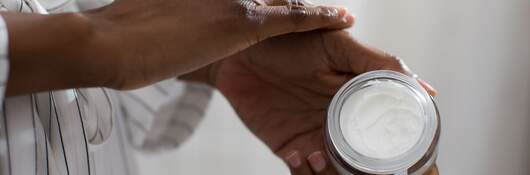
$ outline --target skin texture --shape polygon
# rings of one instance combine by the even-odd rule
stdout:
[[[354,19],[344,9],[324,6],[307,7],[295,4],[276,6],[278,2],[268,1],[238,0],[177,0],[119,0],[106,7],[83,13],[71,13],[52,15],[24,14],[1,12],[7,24],[9,35],[9,56],[11,65],[7,90],[7,96],[50,90],[70,88],[103,86],[118,89],[134,89],[162,80],[190,72],[240,51],[262,40],[285,33],[308,31],[321,28],[335,29],[349,27]]]
[[[355,76],[368,71],[386,69],[400,72],[412,76],[412,74],[398,58],[380,51],[364,46],[352,38],[346,31],[315,31],[304,33],[287,35],[269,39],[209,67],[201,74],[209,77],[209,81],[219,89],[227,98],[248,128],[270,148],[273,152],[287,163],[293,175],[322,174],[337,174],[328,162],[328,157],[324,154],[323,127],[325,122],[326,110],[332,97],[342,85]],[[432,96],[437,92],[421,79],[420,82]]]

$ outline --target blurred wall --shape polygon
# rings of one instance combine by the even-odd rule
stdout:
[[[351,10],[358,13],[358,22],[353,33],[366,42],[402,57],[416,73],[432,83],[441,93],[437,99],[443,118],[443,134],[440,146],[439,164],[442,174],[454,175],[459,174],[479,175],[484,174],[530,175],[530,28],[530,0],[506,0],[502,1],[486,0],[453,0],[433,1],[411,0],[388,1],[376,0],[364,1],[342,0],[336,2],[350,4]]]
[[[315,2],[347,5],[358,18],[352,34],[366,43],[378,47],[402,57],[416,73],[431,83],[441,92],[437,99],[443,118],[443,134],[440,146],[440,156],[438,162],[443,175],[458,175],[462,174],[475,175],[487,174],[526,175],[530,174],[530,6],[530,0],[445,0],[441,1],[405,0],[394,1],[372,0],[319,0]],[[287,168],[244,128],[224,99],[217,93],[214,98],[206,119],[190,142],[184,145],[179,150],[156,156],[140,155],[141,169],[146,174],[168,174],[197,175],[210,174],[233,175],[255,175],[288,174]]]

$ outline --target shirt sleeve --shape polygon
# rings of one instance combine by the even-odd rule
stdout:
[[[5,95],[5,91],[7,82],[9,67],[9,61],[7,57],[8,47],[8,34],[6,25],[1,15],[0,16],[0,101],[3,103]]]
[[[201,84],[178,81],[170,79],[148,87],[136,90],[117,93],[122,116],[124,117],[125,125],[130,140],[134,147],[138,148],[145,151],[156,151],[176,148],[190,137],[202,119],[207,108],[212,94],[212,87]]]

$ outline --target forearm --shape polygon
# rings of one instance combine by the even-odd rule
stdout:
[[[94,41],[97,38],[90,22],[86,17],[80,14],[73,13],[54,15],[45,15],[12,13],[2,12],[0,13],[6,22],[8,31],[9,41],[8,55],[10,62],[10,69],[7,87],[7,95],[15,95],[50,90],[78,87],[100,86],[110,79],[110,73],[97,63],[92,59],[100,53],[96,53],[101,49],[95,49],[99,45]]]
[[[12,13],[2,12],[0,13],[6,22],[8,28],[10,69],[7,87],[8,96],[52,90],[72,88],[101,86],[108,87],[120,88],[120,72],[124,65],[130,64],[134,59],[127,62],[121,62],[119,57],[124,57],[119,53],[121,48],[108,43],[116,43],[105,25],[105,16],[101,16],[98,11],[93,11],[87,16],[80,13],[72,13],[52,15],[47,15]],[[208,84],[212,86],[217,62],[180,76],[182,80]],[[132,43],[120,43],[126,45]]]

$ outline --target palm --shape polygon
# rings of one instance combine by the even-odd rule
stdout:
[[[323,44],[320,32],[312,32],[285,36],[268,40],[225,60],[220,67],[216,79],[216,85],[232,104],[245,124],[276,153],[281,155],[292,150],[299,150],[306,153],[323,149],[323,126],[327,107],[334,93],[350,75],[335,69],[331,63],[333,58],[329,58]],[[346,33],[340,32],[329,34],[329,37],[346,37]]]
[[[281,154],[294,149],[306,152],[322,149],[322,136],[324,119],[327,105],[332,96],[331,91],[325,90],[329,83],[318,77],[317,72],[332,72],[327,68],[324,60],[326,56],[322,49],[321,44],[317,42],[320,37],[309,37],[317,35],[313,34],[293,35],[267,41],[231,58],[225,60],[219,70],[216,85],[232,104],[245,124],[277,154]]]
[[[248,67],[245,58],[238,58],[232,60],[226,61],[220,70],[223,75],[217,78],[217,85],[222,92],[230,101],[243,121],[253,133],[266,143],[275,153],[281,154],[294,149],[298,150],[305,149],[308,151],[319,149],[323,140],[321,136],[326,103],[315,99],[320,98],[323,94],[317,92],[312,92],[297,86],[295,82],[286,81],[285,77],[280,76],[276,78],[261,75],[258,71]],[[323,97],[329,98],[328,94]]]
[[[390,69],[407,73],[403,66],[389,55],[366,48],[354,40],[345,32],[338,31],[330,32],[312,32],[287,35],[267,40],[224,60],[217,69],[216,86],[227,98],[248,128],[279,156],[284,156],[289,152],[295,150],[306,156],[312,152],[324,150],[324,128],[327,107],[334,93],[349,79],[359,73],[377,69]]]
[[[320,149],[322,141],[322,129],[326,103],[320,103],[312,105],[308,102],[318,97],[318,93],[301,95],[303,90],[298,88],[286,89],[291,87],[274,84],[279,82],[270,82],[252,71],[242,67],[236,71],[230,69],[226,76],[237,76],[237,80],[222,80],[218,83],[227,88],[222,90],[237,111],[242,120],[251,131],[262,140],[276,153],[281,154],[291,150],[306,150],[308,151]],[[234,59],[234,67],[237,64]]]

